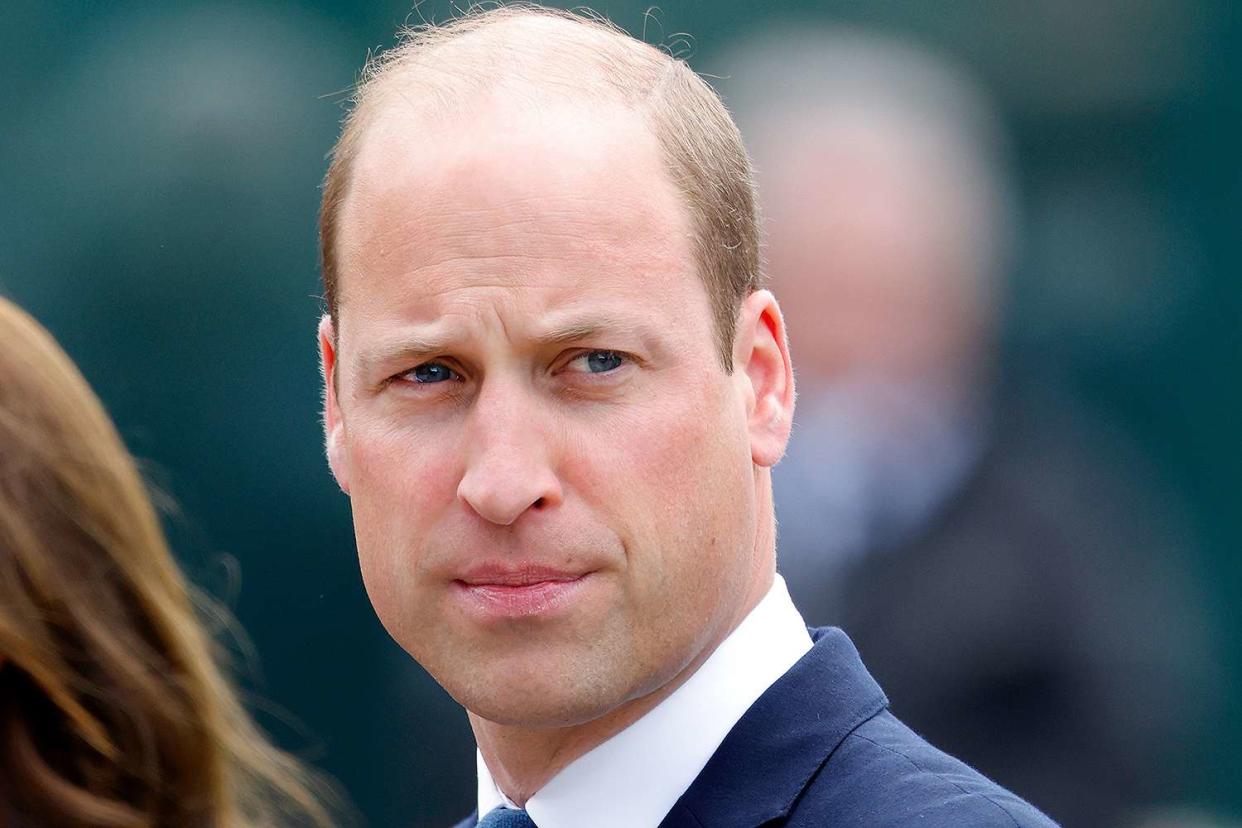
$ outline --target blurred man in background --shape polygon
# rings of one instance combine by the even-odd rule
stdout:
[[[1123,825],[1137,804],[1175,795],[1176,773],[1167,756],[1200,712],[1198,685],[1206,662],[1196,615],[1170,550],[1178,552],[1153,510],[1140,507],[1119,478],[1120,451],[1047,389],[998,383],[996,341],[1003,276],[1015,224],[1000,127],[984,96],[963,74],[921,50],[852,31],[760,39],[721,63],[725,95],[755,157],[768,238],[767,270],[785,311],[798,367],[798,413],[788,455],[774,473],[781,567],[808,622],[840,624],[849,632],[913,726],[1027,797],[1068,826]]]

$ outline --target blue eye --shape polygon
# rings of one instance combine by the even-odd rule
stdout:
[[[406,374],[414,383],[425,384],[438,383],[457,378],[456,373],[451,369],[442,363],[434,362],[429,362],[418,366]]]
[[[586,353],[576,358],[574,362],[579,362],[584,365],[586,372],[597,374],[616,370],[624,363],[625,357],[617,352],[606,350],[599,350]]]

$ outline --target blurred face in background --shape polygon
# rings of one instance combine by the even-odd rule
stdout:
[[[771,556],[757,540],[759,481],[783,448],[788,423],[754,427],[765,386],[786,376],[780,315],[767,292],[755,293],[743,306],[732,374],[719,363],[707,292],[697,276],[689,217],[663,169],[657,141],[636,117],[623,111],[540,108],[538,120],[499,100],[463,123],[420,121],[402,112],[386,113],[370,126],[359,152],[340,223],[342,289],[336,331],[325,318],[320,334],[328,385],[326,424],[333,472],[351,497],[362,573],[372,602],[390,633],[466,708],[491,722],[540,726],[576,725],[653,692],[705,657],[766,591],[773,577]],[[757,330],[763,351],[758,369],[747,363]]]
[[[992,311],[983,268],[992,240],[980,237],[993,219],[978,212],[987,204],[975,182],[923,135],[911,133],[909,123],[866,110],[854,114],[846,105],[828,113],[807,112],[776,119],[759,138],[767,239],[767,269],[784,303],[795,352],[806,375],[832,379],[860,375],[896,382],[926,381],[969,371],[987,336]]]

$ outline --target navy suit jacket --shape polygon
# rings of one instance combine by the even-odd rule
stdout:
[[[839,628],[811,629],[814,647],[756,701],[728,734],[707,765],[663,820],[658,828],[755,828],[760,825],[793,828],[991,828],[1055,828],[1055,824],[1038,810],[960,762],[929,745],[888,711],[888,700],[863,665],[853,645]],[[476,824],[476,814],[456,826],[466,828]]]

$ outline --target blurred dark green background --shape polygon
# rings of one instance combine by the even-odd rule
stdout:
[[[178,505],[167,521],[177,551],[195,579],[231,604],[252,639],[259,667],[249,671],[266,726],[339,779],[372,825],[443,825],[473,807],[473,747],[463,713],[386,637],[372,613],[357,573],[347,501],[335,488],[322,457],[314,325],[319,312],[315,226],[319,185],[347,92],[369,51],[389,45],[399,24],[418,21],[404,2],[72,2],[8,0],[0,18],[0,288],[51,328],[97,389],[154,483]],[[1049,371],[1147,453],[1164,482],[1182,499],[1195,540],[1191,566],[1205,584],[1230,685],[1242,678],[1242,623],[1231,609],[1242,593],[1239,406],[1242,167],[1237,156],[1242,90],[1242,39],[1234,4],[1160,0],[1076,2],[772,2],[683,0],[646,15],[646,4],[613,1],[593,7],[654,43],[692,34],[692,65],[716,69],[711,57],[767,25],[803,20],[839,21],[906,36],[963,62],[997,100],[1012,134],[1021,200],[1021,232],[1004,337],[1008,372]],[[1214,734],[1196,757],[1197,801],[1225,814],[1242,812],[1242,701],[1232,692]],[[441,20],[451,7],[428,2],[420,13]]]

